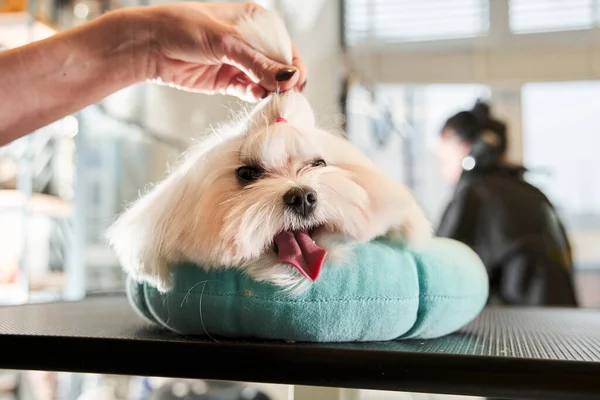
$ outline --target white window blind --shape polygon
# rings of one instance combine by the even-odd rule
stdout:
[[[600,0],[510,0],[509,5],[509,14],[510,28],[512,32],[517,34],[590,29],[598,24],[600,16]]]
[[[346,43],[350,46],[365,43],[393,43],[466,38],[470,38],[486,34],[489,27],[489,0],[345,0],[345,11],[344,15]]]

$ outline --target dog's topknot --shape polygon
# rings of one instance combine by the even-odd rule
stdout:
[[[241,19],[237,25],[237,30],[247,43],[273,60],[290,65],[293,61],[292,42],[282,19],[277,12],[271,10],[259,9]],[[250,127],[262,126],[274,124],[278,118],[284,118],[291,127],[302,129],[314,129],[315,125],[314,113],[306,98],[294,89],[284,93],[276,93],[266,98],[253,110]]]
[[[291,65],[293,60],[292,42],[289,35],[284,22],[277,12],[270,10],[260,9],[250,14],[246,15],[237,23],[236,28],[238,32],[248,44],[270,58],[281,63]]]

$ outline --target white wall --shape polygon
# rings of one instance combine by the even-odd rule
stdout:
[[[384,83],[422,84],[439,83],[477,83],[489,86],[492,90],[495,112],[509,122],[509,160],[517,162],[522,160],[521,104],[520,93],[522,85],[529,82],[583,80],[600,79],[600,26],[589,30],[526,34],[511,34],[508,24],[508,0],[492,0],[490,4],[490,30],[487,36],[470,39],[465,39],[387,44],[370,43],[352,48],[350,56],[353,63],[368,80]]]

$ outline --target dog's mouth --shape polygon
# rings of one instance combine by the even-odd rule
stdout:
[[[281,232],[274,237],[274,247],[279,259],[281,262],[290,264],[296,268],[302,275],[311,281],[315,281],[319,276],[327,251],[316,244],[312,237],[315,229],[306,229],[308,230],[286,231]]]

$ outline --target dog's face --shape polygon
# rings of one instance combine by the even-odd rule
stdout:
[[[370,202],[366,189],[358,183],[354,173],[339,164],[340,159],[327,146],[326,133],[316,130],[301,131],[281,121],[224,143],[213,150],[201,168],[206,175],[197,196],[199,237],[213,237],[214,241],[204,254],[213,254],[210,258],[228,265],[244,265],[264,257],[292,264],[310,280],[316,279],[325,251],[315,244],[330,236],[352,240],[362,240],[369,231]]]
[[[195,262],[206,268],[225,266],[243,268],[255,278],[292,288],[317,279],[324,259],[346,244],[367,241],[395,230],[409,236],[427,235],[428,225],[408,192],[377,170],[367,158],[345,140],[315,127],[311,109],[301,94],[291,93],[269,100],[256,110],[241,133],[218,137],[201,151],[192,152],[179,169],[117,221],[111,237],[124,239],[119,227],[124,227],[135,240],[153,242],[151,249],[142,243],[134,244],[142,254],[132,258],[130,249],[113,240],[113,246],[125,252],[129,259],[121,262],[135,264],[139,276],[147,276],[150,263],[160,260],[149,275],[161,275],[164,265],[186,260]],[[296,111],[290,116],[283,115],[288,108]]]

